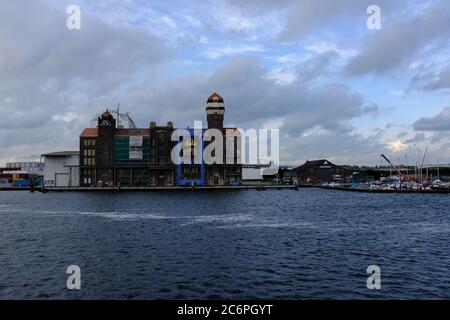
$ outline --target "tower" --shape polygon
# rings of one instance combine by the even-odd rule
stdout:
[[[223,97],[216,92],[215,92],[211,95],[210,95],[207,101],[206,110],[208,126],[209,129],[212,128],[223,130],[224,112],[225,112],[224,103]]]
[[[106,111],[98,119],[98,134],[96,146],[96,163],[98,171],[97,172],[97,180],[102,181],[106,185],[113,185],[113,147],[116,124],[116,121],[113,116],[110,112]]]

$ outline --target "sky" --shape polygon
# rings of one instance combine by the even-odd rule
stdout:
[[[76,0],[16,0],[0,1],[0,162],[37,160],[42,153],[78,149],[79,135],[97,113],[120,104],[122,112],[128,112],[139,127],[148,127],[151,120],[163,124],[173,120],[175,127],[193,126],[195,120],[206,121],[205,108],[207,96],[218,91],[225,99],[225,125],[243,128],[280,128],[280,160],[282,164],[295,166],[309,160],[326,158],[338,164],[381,165],[380,154],[384,153],[397,163],[421,162],[420,152],[427,150],[426,163],[450,163],[450,2],[445,0],[346,0],[216,0],[212,1]],[[66,25],[68,5],[77,5],[81,11],[81,29],[69,30]],[[381,10],[381,29],[369,29],[367,7],[376,4]]]

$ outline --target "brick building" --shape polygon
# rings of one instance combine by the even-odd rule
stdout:
[[[240,183],[242,176],[242,168],[238,161],[237,138],[234,138],[235,146],[233,164],[225,164],[225,157],[226,153],[224,150],[224,164],[206,164],[202,161],[197,164],[174,164],[171,159],[171,151],[178,141],[171,141],[172,134],[175,129],[172,122],[168,122],[166,126],[157,126],[156,122],[151,122],[148,128],[117,128],[116,121],[111,112],[106,111],[98,117],[98,123],[97,128],[87,128],[80,134],[80,186],[131,186],[135,187],[144,186],[205,185],[224,185]],[[219,94],[215,93],[208,98],[206,108],[208,129],[219,129],[224,135],[223,147],[226,148],[225,134],[226,130],[237,130],[233,128],[224,128],[223,124],[225,111],[223,98]],[[199,149],[202,154],[204,149],[210,142],[203,142],[203,132],[198,138],[194,129],[184,129],[191,134],[192,142],[190,146],[193,159],[198,156]]]

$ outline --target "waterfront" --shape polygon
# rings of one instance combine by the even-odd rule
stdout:
[[[81,193],[58,193],[0,192],[0,299],[32,298],[165,299],[229,298],[324,299],[429,299],[450,298],[450,280],[448,273],[450,262],[450,217],[447,210],[450,200],[448,195],[350,193],[331,190],[302,189],[294,190],[187,192]],[[82,288],[79,292],[66,290],[66,267],[73,264],[79,265],[82,273]],[[382,290],[368,290],[366,286],[366,267],[373,264],[381,266]]]

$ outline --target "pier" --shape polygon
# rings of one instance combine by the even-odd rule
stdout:
[[[297,190],[299,187],[291,185],[243,185],[239,186],[176,186],[154,187],[50,187],[42,188],[38,187],[33,190],[29,188],[16,188],[0,189],[0,191],[21,191],[50,192],[118,192],[149,191],[147,192],[156,191],[229,191],[252,190],[262,191],[267,190]]]
[[[255,190],[259,191],[272,190],[295,190],[307,188],[311,188],[329,190],[350,192],[369,193],[377,193],[390,194],[394,193],[425,194],[450,194],[450,189],[380,189],[356,188],[341,186],[326,186],[313,184],[289,185],[265,185],[260,185],[223,186],[192,186],[138,187],[48,187],[44,188],[40,187],[36,187],[32,189],[28,187],[21,187],[1,188],[0,191],[14,191],[49,192],[124,192],[149,191],[147,192],[156,191],[236,191]]]

